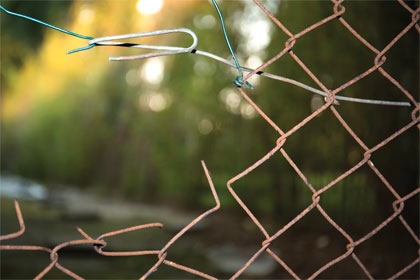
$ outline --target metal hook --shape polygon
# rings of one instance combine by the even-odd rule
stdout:
[[[145,32],[136,33],[102,37],[96,38],[90,41],[89,40],[89,45],[102,46],[109,46],[130,47],[146,49],[159,50],[164,52],[155,52],[144,54],[139,55],[127,56],[109,57],[109,61],[115,61],[132,60],[163,56],[176,54],[189,53],[193,51],[196,47],[198,43],[198,39],[196,35],[192,30],[185,28],[177,28],[173,29],[168,29]],[[193,43],[188,47],[165,46],[157,45],[138,44],[114,41],[115,40],[129,39],[143,37],[154,36],[159,35],[170,34],[172,33],[186,33],[190,35],[193,39]]]

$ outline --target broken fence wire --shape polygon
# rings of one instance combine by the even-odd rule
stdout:
[[[347,242],[343,253],[334,257],[313,272],[307,279],[317,278],[328,269],[346,259],[352,259],[366,278],[375,279],[374,275],[355,249],[376,235],[394,221],[399,222],[418,246],[416,250],[420,254],[420,242],[419,238],[403,216],[404,203],[420,194],[420,187],[414,187],[408,194],[399,194],[373,162],[372,155],[396,138],[401,136],[410,129],[420,129],[420,106],[412,94],[406,89],[390,74],[382,68],[386,54],[408,31],[413,29],[420,33],[419,19],[420,8],[412,9],[402,0],[397,1],[410,18],[410,22],[386,47],[379,51],[357,32],[345,19],[345,7],[342,0],[330,0],[333,5],[332,14],[299,32],[294,34],[258,0],[252,0],[279,29],[289,36],[284,49],[256,69],[240,68],[249,73],[243,77],[243,82],[257,74],[288,82],[325,96],[326,103],[287,131],[283,131],[252,99],[241,87],[237,88],[238,92],[279,135],[273,147],[263,156],[227,182],[229,192],[259,230],[264,237],[259,247],[243,266],[232,275],[231,279],[239,278],[261,254],[266,253],[294,279],[302,278],[298,270],[283,256],[270,249],[271,244],[311,212],[318,212]],[[381,141],[369,147],[356,133],[336,109],[337,101],[341,98],[338,94],[344,89],[376,71],[379,72],[409,100],[408,105],[412,106],[411,121]],[[299,130],[324,111],[330,112],[364,152],[362,159],[354,165],[318,190],[314,188],[307,177],[284,148],[285,143],[292,134]],[[273,154],[278,154],[284,158],[312,194],[312,202],[298,214],[275,232],[271,232],[262,224],[235,190],[235,183],[254,171],[262,164],[272,159]],[[371,50],[376,56],[372,67],[333,90],[329,90],[293,51],[293,46],[298,39],[332,20],[345,27],[349,33]],[[351,175],[362,167],[368,167],[381,182],[384,188],[393,198],[392,207],[393,211],[378,224],[363,236],[356,238],[346,231],[339,223],[335,221],[319,203],[322,196],[335,187],[338,183]],[[220,202],[206,165],[201,162],[216,205],[194,219],[178,232],[161,249],[123,252],[115,252],[103,251],[107,244],[105,238],[129,232],[165,226],[160,223],[149,223],[102,234],[95,239],[80,228],[77,229],[83,238],[62,243],[52,248],[28,245],[0,245],[0,250],[32,250],[50,253],[50,263],[34,279],[40,279],[55,267],[75,279],[83,279],[78,275],[59,263],[59,251],[66,247],[81,244],[91,244],[98,254],[113,256],[156,255],[157,260],[140,279],[145,279],[164,264],[206,279],[217,279],[208,272],[201,271],[183,264],[179,264],[169,260],[168,249],[196,224],[220,209]],[[308,74],[321,90],[314,89],[295,81],[263,72],[264,69],[284,55],[288,55]],[[18,203],[15,199],[15,208],[20,229],[16,232],[0,236],[0,240],[11,240],[25,233],[25,223]],[[420,255],[387,277],[391,279],[400,277],[420,263]],[[188,52],[207,56],[232,66],[237,66],[229,61],[209,53],[190,49]],[[115,38],[93,39],[98,45],[102,42],[111,43]],[[380,104],[407,106],[407,103],[389,104],[384,101],[374,101]],[[171,51],[184,51],[176,48]],[[193,32],[187,32],[194,38]],[[364,102],[368,100],[357,100]]]

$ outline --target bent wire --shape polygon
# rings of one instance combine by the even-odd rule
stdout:
[[[155,52],[131,56],[127,56],[109,57],[109,60],[114,61],[131,60],[149,58],[153,57],[170,55],[186,53],[192,52],[196,47],[198,43],[198,39],[196,35],[192,30],[185,28],[177,28],[173,29],[168,29],[145,32],[136,33],[102,37],[94,39],[89,42],[89,45],[102,46],[132,47],[135,48],[147,49],[163,51],[164,52]],[[193,39],[193,43],[188,47],[165,46],[157,45],[153,45],[137,44],[114,41],[115,40],[129,39],[143,37],[161,35],[168,34],[172,33],[186,33],[190,35]]]
[[[9,14],[27,19],[38,23],[67,34],[80,38],[90,40],[88,46],[83,47],[66,52],[69,54],[89,49],[98,46],[132,47],[137,48],[157,50],[163,52],[155,52],[131,56],[124,56],[112,57],[108,58],[115,61],[140,59],[186,53],[190,53],[205,56],[235,68],[237,68],[240,74],[234,81],[235,85],[240,87],[243,83],[242,78],[243,76],[242,71],[251,72],[255,71],[253,69],[241,66],[232,51],[231,53],[234,58],[235,63],[211,53],[195,49],[198,43],[198,39],[196,35],[192,30],[185,28],[167,29],[154,31],[103,37],[96,38],[75,33],[52,25],[25,15],[20,14],[9,11],[0,5],[0,9]],[[186,33],[192,36],[193,42],[188,48],[172,46],[147,45],[113,41],[114,40],[128,39],[141,37],[161,35],[172,33]],[[336,95],[334,99],[338,100],[358,103],[384,105],[399,106],[413,106],[410,102],[389,101],[347,97]],[[261,71],[255,74],[295,85],[306,90],[322,96],[327,97],[327,93],[292,79],[287,78],[277,75]],[[228,40],[226,37],[228,46],[232,49]],[[236,82],[241,82],[238,85]],[[246,84],[252,88],[252,86],[247,84]]]
[[[277,75],[261,71],[260,71],[255,74],[262,76],[294,85],[319,95],[326,97],[328,97],[328,93],[292,79]],[[389,101],[357,98],[335,95],[336,100],[358,103],[371,104],[379,105],[400,106],[407,106],[409,107],[413,105],[409,102]],[[197,50],[191,53],[205,56],[235,68],[238,66],[228,60],[208,52]],[[253,72],[254,69],[242,66],[240,66],[243,71],[249,72]]]
[[[228,36],[226,28],[222,14],[220,9],[216,1],[217,0],[212,0],[212,2],[216,10],[220,20],[224,36],[229,50],[235,63],[235,65],[240,75],[236,77],[233,82],[237,87],[242,87],[243,83],[244,85],[242,68],[240,65],[231,45]],[[253,87],[247,80],[245,83],[249,88],[253,89]]]
[[[79,34],[60,28],[42,21],[25,15],[13,12],[10,11],[6,9],[1,5],[0,4],[0,9],[9,14],[15,16],[23,18],[43,25],[66,34],[80,38],[90,40],[95,39],[92,37]],[[87,46],[83,47],[72,50],[67,52],[67,54],[69,54],[89,49],[94,47],[96,45],[90,44]]]
[[[197,47],[198,39],[195,33],[189,29],[185,28],[180,28],[160,30],[148,32],[111,36],[96,38],[75,33],[34,18],[29,16],[13,12],[8,10],[1,5],[0,4],[0,9],[8,14],[30,20],[66,34],[80,38],[90,40],[88,46],[83,47],[68,51],[67,54],[69,54],[90,49],[96,46],[110,46],[131,47],[167,51],[165,52],[144,54],[133,56],[128,56],[110,57],[109,60],[126,60],[148,58],[158,56],[177,54],[190,52]],[[193,39],[193,43],[189,48],[165,46],[148,45],[117,42],[112,42],[112,40],[127,39],[140,37],[153,36],[174,33],[187,33],[191,35]]]

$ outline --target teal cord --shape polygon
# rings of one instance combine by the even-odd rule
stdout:
[[[242,69],[234,52],[231,46],[227,33],[226,28],[222,14],[220,9],[216,1],[217,0],[212,0],[212,2],[214,6],[215,7],[221,22],[222,28],[227,45],[230,52],[232,56],[239,74],[233,81],[234,85],[238,87],[242,87],[244,83],[243,78],[243,74]],[[245,83],[249,88],[253,89],[253,87],[247,80]]]
[[[12,15],[19,17],[25,18],[25,19],[33,21],[48,27],[59,31],[64,33],[70,35],[80,38],[89,40],[93,40],[94,38],[92,37],[79,34],[60,28],[47,23],[37,19],[24,15],[17,13],[11,12],[6,9],[1,5],[0,4],[0,9],[9,14]],[[88,46],[75,49],[67,52],[67,54],[69,54],[77,52],[86,50],[94,47],[96,45],[94,44],[89,44]]]

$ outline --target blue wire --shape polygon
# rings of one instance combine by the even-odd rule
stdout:
[[[17,13],[11,12],[6,9],[1,5],[0,4],[0,9],[9,14],[12,15],[24,18],[38,23],[53,29],[57,30],[66,34],[74,36],[80,38],[89,40],[93,40],[94,38],[92,37],[79,34],[60,28],[42,21],[28,16]],[[89,49],[94,47],[96,45],[94,44],[89,44],[88,46],[75,49],[67,52],[67,54],[69,54]]]
[[[244,83],[243,80],[243,74],[242,69],[234,52],[231,46],[226,29],[226,28],[222,14],[220,9],[216,1],[217,0],[212,0],[212,2],[214,6],[215,7],[221,22],[222,28],[227,45],[235,63],[237,69],[240,75],[236,77],[233,81],[234,85],[238,87],[242,87]],[[247,80],[245,83],[249,88],[253,89],[253,87]]]

